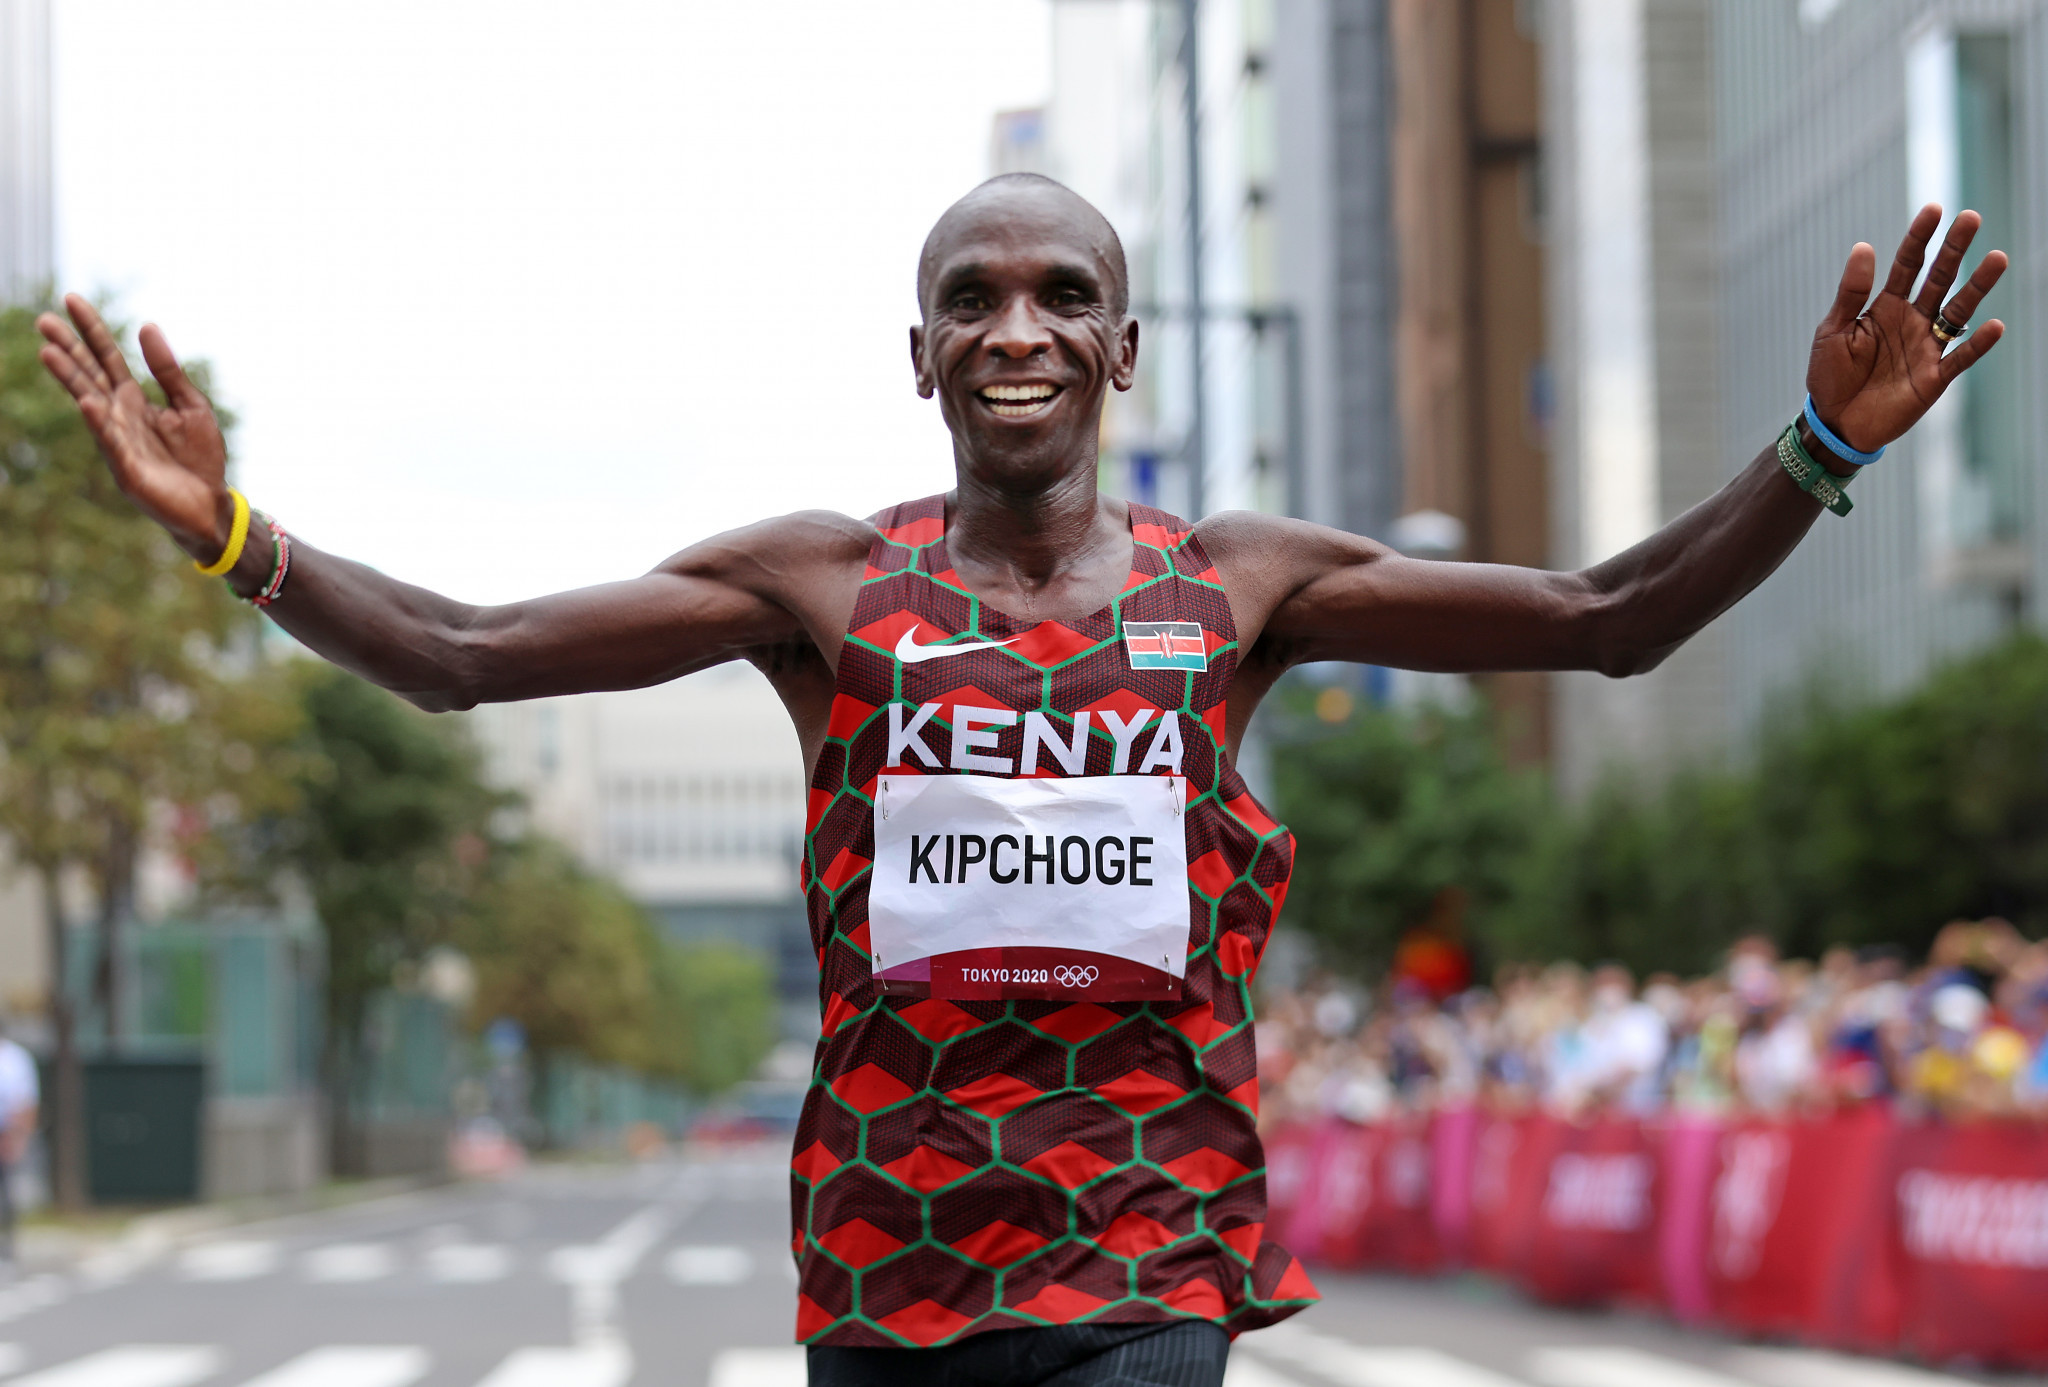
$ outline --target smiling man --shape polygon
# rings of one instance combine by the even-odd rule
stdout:
[[[1364,538],[1285,518],[1237,512],[1189,522],[1096,492],[1098,425],[1107,391],[1130,388],[1139,345],[1118,238],[1087,202],[1042,177],[987,182],[946,213],[923,248],[911,350],[919,394],[937,398],[954,442],[955,487],[864,520],[802,512],[694,545],[639,579],[500,607],[465,606],[296,542],[227,487],[220,430],[154,326],[140,346],[169,403],[152,407],[89,305],[66,301],[77,330],[46,314],[44,363],[74,395],[124,491],[191,555],[317,652],[429,709],[657,683],[731,659],[763,669],[795,721],[812,784],[803,881],[820,968],[823,1034],[793,1156],[793,1247],[801,1278],[796,1321],[817,1383],[1218,1384],[1232,1333],[1273,1323],[1315,1299],[1309,1277],[1266,1234],[1250,987],[1289,878],[1293,842],[1246,790],[1232,758],[1258,702],[1291,664],[1332,658],[1430,670],[1647,670],[1767,577],[1875,452],[1907,429],[2003,331],[1995,320],[1949,351],[2006,261],[1995,251],[1944,305],[1979,219],[1964,212],[1912,297],[1940,209],[1916,216],[1874,301],[1875,252],[1859,243],[1812,346],[1808,408],[1725,489],[1637,546],[1582,573],[1412,561]]]

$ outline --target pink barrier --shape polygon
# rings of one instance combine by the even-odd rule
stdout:
[[[1544,1116],[1459,1109],[1363,1126],[1338,1120],[1281,1128],[1268,1136],[1270,1223],[1303,1258],[1337,1268],[1424,1272],[1471,1265],[1510,1276],[1534,1296],[1553,1303],[1655,1302],[1686,1321],[1714,1320],[1747,1332],[1865,1350],[1907,1349],[1922,1356],[2015,1367],[2048,1365],[2048,1168],[2048,1128],[2029,1123],[1903,1124],[1881,1105],[1811,1119],[1722,1123],[1694,1117],[1647,1123],[1616,1117],[1575,1124]]]

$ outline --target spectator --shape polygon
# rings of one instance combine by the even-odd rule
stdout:
[[[1769,940],[1751,936],[1733,946],[1721,971],[1692,981],[1656,975],[1639,991],[1625,966],[1604,963],[1589,976],[1570,962],[1502,968],[1492,989],[1476,986],[1442,999],[1409,970],[1368,996],[1321,977],[1299,992],[1269,995],[1263,1004],[1260,1059],[1269,1120],[1308,1119],[1330,1113],[1365,1122],[1393,1111],[1481,1101],[1498,1109],[1540,1106],[1568,1116],[1611,1110],[1646,1116],[1668,1106],[1703,1112],[1783,1114],[1865,1102],[1896,1102],[1933,1113],[2048,1113],[2048,943],[2030,943],[2003,919],[1953,923],[1942,930],[1922,969],[1892,946],[1829,949],[1817,965],[1782,958]]]
[[[37,1124],[39,1105],[39,1086],[36,1066],[30,1053],[7,1033],[5,1017],[0,1015],[0,1266],[11,1270],[15,1255],[16,1194],[15,1182]]]

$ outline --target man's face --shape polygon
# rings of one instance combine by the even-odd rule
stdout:
[[[1130,389],[1136,354],[1137,325],[1127,316],[1106,230],[1081,200],[1054,188],[992,191],[949,213],[926,246],[924,324],[910,332],[919,395],[937,395],[961,464],[1000,485],[1040,485],[1080,466],[1094,468],[1101,409],[1107,388]]]

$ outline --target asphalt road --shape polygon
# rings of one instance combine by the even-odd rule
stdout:
[[[36,1274],[0,1289],[0,1382],[6,1387],[576,1387],[796,1387],[804,1381],[800,1351],[789,1346],[795,1280],[786,1255],[786,1181],[779,1159],[535,1171],[501,1184],[457,1186],[240,1228],[174,1246],[126,1243],[68,1272]],[[1230,1387],[1954,1387],[1977,1378],[1742,1344],[1643,1318],[1543,1311],[1478,1278],[1425,1282],[1323,1276],[1326,1303],[1286,1326],[1243,1337],[1234,1353]]]

